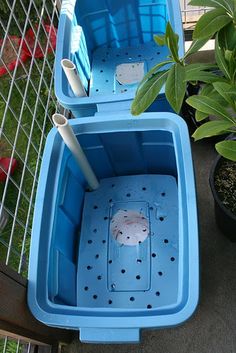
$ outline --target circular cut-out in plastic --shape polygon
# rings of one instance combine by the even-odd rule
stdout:
[[[147,218],[141,213],[137,212],[133,210],[119,210],[113,217],[111,221],[110,231],[114,239],[121,244],[130,246],[134,246],[139,244],[143,242],[147,238],[149,234],[149,223]]]

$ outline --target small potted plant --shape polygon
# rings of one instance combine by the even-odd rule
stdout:
[[[138,87],[131,109],[132,114],[137,115],[146,110],[156,98],[164,84],[166,98],[175,112],[179,113],[186,97],[187,83],[194,85],[199,81],[205,83],[198,95],[194,95],[186,99],[187,104],[196,110],[195,115],[196,122],[202,123],[193,134],[195,140],[227,133],[232,133],[231,138],[216,143],[216,149],[220,156],[214,164],[211,172],[210,183],[215,201],[216,219],[220,228],[232,241],[236,241],[236,136],[236,8],[235,0],[192,0],[189,5],[204,6],[209,6],[213,9],[204,14],[197,22],[193,35],[193,43],[182,59],[178,57],[178,37],[173,31],[168,22],[166,29],[166,34],[162,36],[155,36],[154,40],[160,45],[167,45],[170,52],[170,59],[155,66],[148,72]],[[215,50],[216,68],[221,74],[212,73],[213,65],[200,63],[188,64],[187,60],[190,55],[198,51],[212,36],[215,36]],[[214,116],[214,119],[206,120],[209,115]]]

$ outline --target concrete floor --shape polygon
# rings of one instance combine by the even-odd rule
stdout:
[[[217,228],[215,223],[214,216],[213,201],[209,187],[208,178],[210,166],[216,155],[211,141],[193,143],[193,156],[195,167],[198,199],[199,217],[200,254],[201,284],[200,303],[193,317],[183,325],[176,328],[159,330],[148,331],[142,332],[142,342],[138,345],[101,345],[83,344],[76,340],[69,346],[65,349],[66,353],[139,353],[236,353],[236,244],[232,243],[223,236]]]

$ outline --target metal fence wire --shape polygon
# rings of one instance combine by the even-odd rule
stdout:
[[[56,109],[57,103],[53,91],[53,67],[54,63],[56,30],[58,23],[58,15],[57,2],[52,0],[1,0],[0,5],[0,134],[0,259],[19,273],[27,275],[27,269],[34,202],[43,148],[47,134],[51,127],[51,115]]]
[[[59,0],[0,0],[0,7],[0,259],[23,276],[27,275],[30,240],[35,197],[42,154],[47,134],[51,127],[51,115],[57,109],[57,104],[53,89],[53,70],[55,51],[55,40],[58,23],[58,10]],[[187,0],[181,0],[183,19],[184,23],[195,21],[205,9],[194,9],[187,4]]]
[[[47,345],[43,345],[36,343],[31,342],[24,339],[18,338],[12,338],[8,336],[1,336],[0,334],[0,353],[50,353],[51,349],[51,347]]]

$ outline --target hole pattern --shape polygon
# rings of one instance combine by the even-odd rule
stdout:
[[[89,265],[87,266],[87,270],[91,270],[93,267]]]
[[[155,258],[156,257],[156,253],[152,253],[152,257]]]
[[[158,291],[154,294],[156,294],[156,296],[160,296],[160,292]]]
[[[141,279],[141,276],[140,275],[136,275],[136,279],[139,280]]]
[[[121,272],[123,274],[127,271],[124,269],[122,269]]]
[[[170,260],[173,262],[175,261],[175,258],[173,257],[172,256]]]
[[[151,309],[152,307],[151,303],[150,305],[149,303],[147,306],[147,309]]]
[[[164,243],[166,244],[169,243],[168,239],[164,239]]]
[[[130,301],[133,301],[131,302],[135,301],[135,298],[134,297],[130,297]]]
[[[159,271],[158,274],[159,276],[163,276],[163,272],[161,271]]]
[[[97,300],[96,299],[99,297],[97,295],[93,295],[93,299]]]

